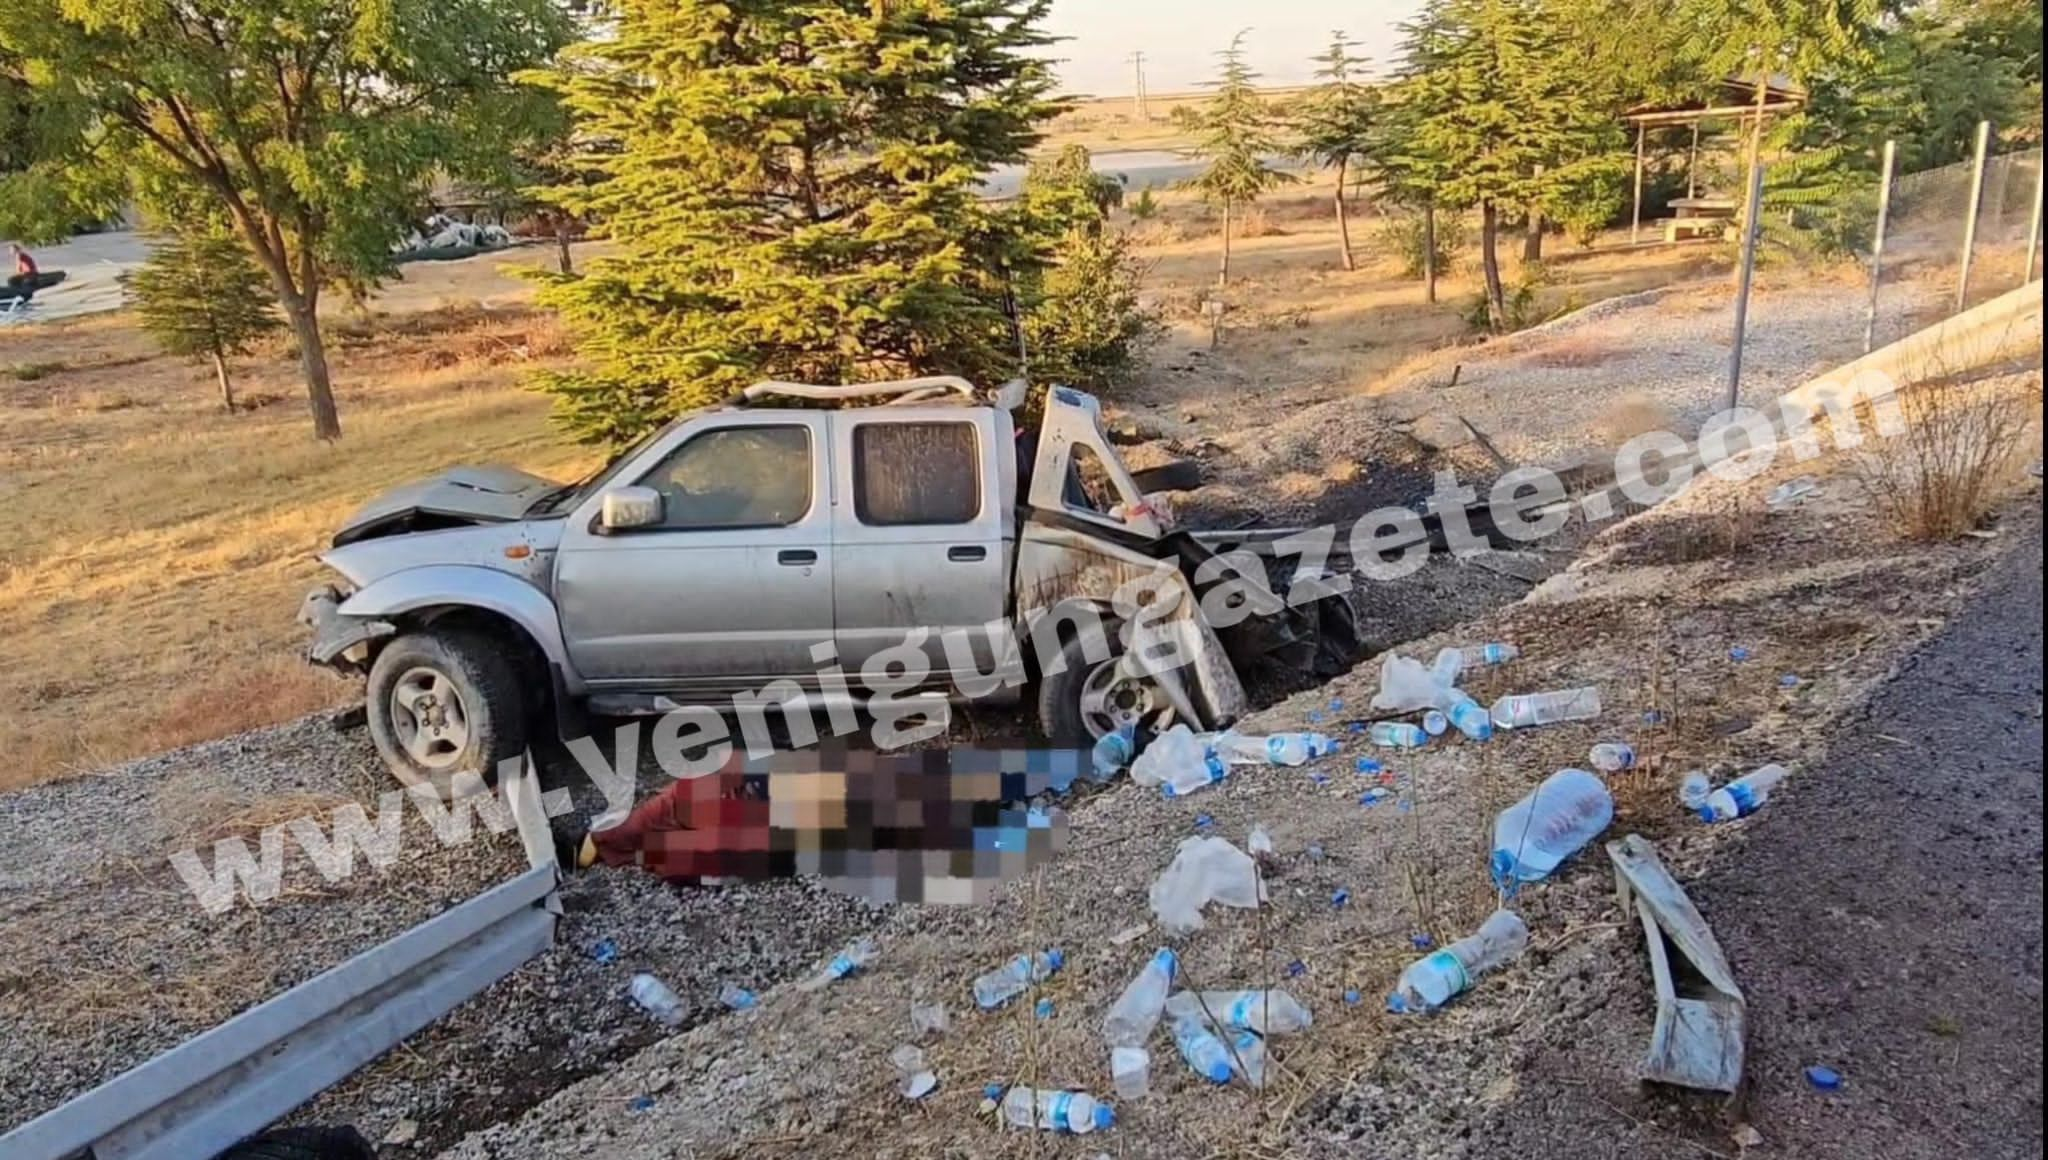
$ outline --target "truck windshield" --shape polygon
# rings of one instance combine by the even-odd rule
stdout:
[[[619,471],[645,448],[669,428],[665,426],[653,429],[640,437],[597,470],[579,481],[550,490],[539,497],[525,512],[526,519],[559,514],[608,486]]]

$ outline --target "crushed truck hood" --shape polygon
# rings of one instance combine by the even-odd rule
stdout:
[[[546,479],[502,465],[460,467],[392,489],[368,502],[346,520],[332,539],[336,547],[382,534],[468,524],[505,522],[519,519],[542,494],[560,485]]]

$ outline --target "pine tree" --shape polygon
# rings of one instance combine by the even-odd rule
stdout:
[[[1335,31],[1328,49],[1316,59],[1320,65],[1315,75],[1321,82],[1306,95],[1297,114],[1302,153],[1319,165],[1336,171],[1335,207],[1343,268],[1348,271],[1356,269],[1350,238],[1345,190],[1354,162],[1371,151],[1379,106],[1378,93],[1361,79],[1368,61],[1352,52],[1354,46],[1343,31]]]
[[[1427,303],[1438,301],[1438,214],[1444,188],[1455,168],[1453,160],[1432,151],[1420,141],[1423,124],[1448,112],[1455,95],[1442,84],[1444,59],[1451,37],[1444,13],[1444,0],[1428,0],[1414,19],[1399,26],[1403,35],[1398,72],[1361,159],[1366,178],[1386,203],[1420,211],[1423,220],[1422,269]]]
[[[281,328],[271,288],[239,239],[223,227],[207,226],[158,237],[147,261],[130,275],[127,283],[135,296],[142,326],[169,354],[212,360],[225,410],[233,411],[236,405],[226,359],[246,352],[251,342]]]
[[[577,49],[550,81],[579,120],[578,133],[615,144],[617,153],[584,158],[595,178],[548,191],[556,206],[602,224],[618,251],[578,277],[554,277],[539,296],[567,319],[590,370],[542,380],[556,397],[558,420],[586,441],[622,442],[684,411],[727,398],[756,379],[773,378],[837,383],[946,371],[982,380],[1015,370],[1015,346],[1005,296],[1043,265],[1052,239],[1032,235],[1016,211],[985,203],[979,181],[995,165],[1022,161],[1043,120],[1057,111],[1041,25],[1050,0],[619,0],[613,35]]]
[[[1197,133],[1194,152],[1209,163],[1205,171],[1187,184],[1222,210],[1222,248],[1218,280],[1219,287],[1228,285],[1233,210],[1254,203],[1263,192],[1293,179],[1287,174],[1272,167],[1267,160],[1284,149],[1277,119],[1256,88],[1258,75],[1244,60],[1242,31],[1220,54],[1219,78],[1210,84],[1216,95],[1203,106],[1176,108],[1176,116]]]

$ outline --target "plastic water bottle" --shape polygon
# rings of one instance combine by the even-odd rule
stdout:
[[[1234,733],[1227,733],[1219,737],[1215,750],[1225,761],[1233,764],[1258,763],[1287,766],[1298,766],[1336,752],[1339,747],[1337,742],[1325,735],[1313,732],[1290,732],[1273,734],[1264,738],[1250,737]]]
[[[1689,811],[1699,813],[1705,806],[1713,791],[1711,781],[1705,773],[1697,770],[1687,773],[1680,783],[1679,796],[1682,806]]]
[[[1368,738],[1373,744],[1385,747],[1408,748],[1421,748],[1429,744],[1429,734],[1421,727],[1409,722],[1382,721],[1373,723],[1368,730]]]
[[[1293,1034],[1311,1027],[1312,1018],[1307,1008],[1285,990],[1272,990],[1178,992],[1168,1001],[1167,1010],[1177,1020],[1188,1018],[1200,1020],[1214,1017],[1224,1028],[1256,1032],[1262,1035]]]
[[[1440,650],[1433,660],[1430,670],[1431,679],[1442,689],[1449,690],[1454,688],[1465,667],[1464,657],[1461,649],[1448,647]]]
[[[1029,956],[1017,956],[1002,967],[986,973],[974,980],[972,987],[977,1004],[984,1009],[991,1009],[1002,1005],[1058,971],[1065,963],[1061,950],[1054,949]]]
[[[1459,649],[1463,667],[1467,669],[1505,664],[1518,658],[1520,653],[1517,647],[1509,643],[1494,642],[1478,645],[1465,646]]]
[[[1231,1044],[1234,1050],[1233,1063],[1235,1069],[1253,1089],[1263,1088],[1266,1077],[1267,1054],[1265,1041],[1259,1034],[1249,1031],[1239,1031],[1235,1035]]]
[[[1230,1049],[1198,1019],[1175,1019],[1172,1025],[1173,1038],[1183,1058],[1196,1073],[1214,1084],[1227,1084],[1233,1073]]]
[[[1131,765],[1133,780],[1141,785],[1161,787],[1168,796],[1182,796],[1226,777],[1229,769],[1222,758],[1207,744],[1184,725],[1177,725],[1158,737],[1139,754]]]
[[[1133,1046],[1120,1046],[1111,1049],[1111,1062],[1113,1087],[1119,1099],[1128,1100],[1144,1099],[1149,1093],[1149,1054],[1144,1048]]]
[[[634,975],[630,983],[628,993],[633,1002],[662,1024],[672,1027],[678,1026],[684,1021],[685,1011],[683,1002],[670,987],[654,975],[643,973]]]
[[[1063,1133],[1084,1134],[1113,1127],[1115,1120],[1114,1110],[1085,1093],[1053,1090],[1039,1090],[1019,1085],[1009,1089],[1002,1100],[1002,1111],[1005,1119],[1014,1126],[1030,1128],[1034,1127]]]
[[[1167,1002],[1167,997],[1177,970],[1177,960],[1173,950],[1161,948],[1130,982],[1105,1017],[1103,1027],[1104,1040],[1113,1048],[1142,1046],[1156,1027]]]
[[[1105,735],[1096,742],[1091,753],[1091,766],[1095,781],[1106,781],[1131,764],[1135,755],[1134,726],[1126,725]]]
[[[758,997],[752,992],[735,984],[727,984],[719,992],[719,1002],[728,1009],[735,1011],[746,1011],[758,1006]]]
[[[1481,742],[1491,741],[1495,726],[1491,713],[1468,696],[1460,693],[1446,711],[1450,724],[1470,740]]]
[[[1699,810],[1702,819],[1709,822],[1721,822],[1753,814],[1765,804],[1771,790],[1788,776],[1789,770],[1772,763],[1732,781],[1710,794]]]
[[[1607,773],[1619,772],[1633,768],[1636,763],[1637,757],[1633,747],[1625,743],[1614,742],[1597,744],[1592,749],[1590,755],[1591,762],[1595,770]]]
[[[872,939],[862,938],[844,948],[816,975],[798,985],[799,990],[813,991],[856,973],[874,961],[878,953]]]
[[[1450,726],[1449,719],[1444,711],[1433,709],[1426,712],[1422,720],[1422,727],[1424,732],[1431,737],[1441,736],[1447,732]]]
[[[1504,696],[1492,704],[1491,715],[1494,724],[1503,728],[1522,728],[1598,717],[1602,708],[1599,690],[1593,686],[1576,689],[1541,693]]]
[[[1529,934],[1525,922],[1511,911],[1498,910],[1475,933],[1413,963],[1399,976],[1394,994],[1389,998],[1389,1009],[1396,1013],[1420,1013],[1435,1010],[1469,987],[1482,974],[1517,959],[1527,948]]]
[[[1554,773],[1520,801],[1504,810],[1495,821],[1491,870],[1495,884],[1505,888],[1513,883],[1538,881],[1550,875],[1562,861],[1597,837],[1613,819],[1613,799],[1600,777],[1588,771],[1567,768]]]

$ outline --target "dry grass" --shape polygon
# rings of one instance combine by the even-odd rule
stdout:
[[[1526,355],[1526,361],[1534,366],[1558,369],[1592,369],[1631,357],[1636,352],[1592,330],[1565,333],[1547,341]]]
[[[2005,383],[1933,383],[1898,394],[1903,431],[1867,446],[1856,458],[1856,472],[1903,537],[1929,541],[1952,539],[1979,528],[1986,516],[2020,484],[2026,464],[2040,455],[2041,379],[2036,373],[2024,387]]]
[[[315,556],[336,524],[370,494],[457,462],[509,461],[546,474],[569,475],[590,466],[593,454],[565,443],[545,423],[547,400],[523,388],[530,368],[563,364],[565,342],[551,319],[537,318],[520,304],[483,308],[475,290],[444,296],[424,309],[330,323],[332,364],[345,438],[330,447],[310,439],[292,350],[284,343],[245,360],[239,371],[246,399],[270,396],[277,404],[228,416],[220,411],[210,374],[204,368],[158,355],[125,313],[0,331],[0,365],[61,364],[65,369],[26,382],[0,381],[0,488],[9,514],[4,556],[0,555],[0,632],[9,640],[9,663],[0,671],[0,746],[13,760],[0,772],[0,790],[284,719],[348,696],[342,683],[306,667],[297,660],[303,632],[293,619],[303,591],[322,574]],[[527,292],[486,263],[429,271],[436,285],[459,288],[463,277],[499,296]],[[428,351],[447,351],[454,357],[436,370],[420,370]],[[399,286],[390,297],[402,301],[419,288]]]

